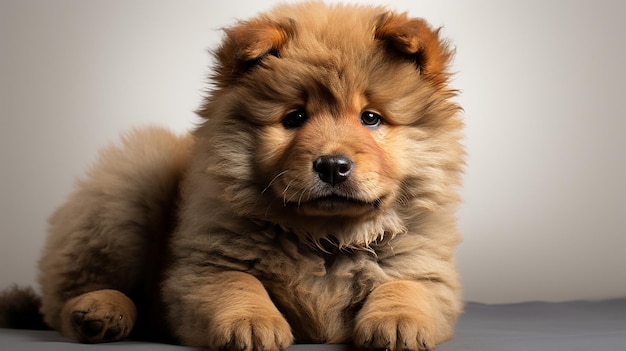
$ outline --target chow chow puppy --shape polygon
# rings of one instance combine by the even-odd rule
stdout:
[[[91,343],[114,341],[127,337],[133,330],[148,336],[169,334],[178,344],[231,350],[283,350],[293,343],[352,343],[361,349],[428,350],[453,335],[453,327],[462,308],[461,291],[453,256],[459,240],[455,217],[464,152],[460,143],[462,123],[449,81],[450,47],[425,21],[379,7],[309,3],[282,6],[226,29],[224,41],[216,51],[212,88],[199,112],[204,121],[189,135],[178,136],[159,128],[140,129],[124,136],[121,145],[105,148],[98,162],[78,184],[78,189],[50,219],[50,234],[40,263],[41,311],[47,324],[73,340]]]

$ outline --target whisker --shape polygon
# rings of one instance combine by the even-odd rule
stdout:
[[[303,189],[301,192],[301,194],[299,198],[298,199],[298,209],[301,205],[302,199],[305,193],[306,189]]]
[[[269,214],[269,212],[275,200],[276,199],[272,199],[268,205],[265,212],[265,217],[267,218]]]
[[[310,188],[303,190],[301,195],[298,201],[298,207],[300,207],[302,200],[303,197],[305,193],[305,191],[308,191],[307,198],[310,198],[310,196],[313,190],[312,187],[308,187]]]
[[[297,191],[295,192],[286,200],[287,202],[291,202],[294,197],[298,195],[297,194],[301,191]]]
[[[262,191],[261,194],[264,194],[273,184],[278,178],[282,176],[290,170],[284,170],[276,175]]]
[[[283,194],[283,198],[284,206],[286,206],[287,202],[289,202],[290,201],[286,198],[287,192],[291,186],[291,184],[297,179],[292,179],[285,187],[285,188],[282,193]]]
[[[298,196],[297,207],[299,208],[301,204],[302,197],[303,197],[306,190],[307,189],[302,189],[292,195],[289,200],[291,201],[299,192],[300,194],[299,198]]]

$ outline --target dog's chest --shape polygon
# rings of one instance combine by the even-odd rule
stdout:
[[[384,273],[370,252],[356,252],[318,253],[308,250],[287,250],[276,253],[263,259],[257,267],[258,278],[262,281],[279,309],[288,319],[296,338],[300,342],[319,342],[338,343],[350,341],[354,317],[370,291],[384,280]]]

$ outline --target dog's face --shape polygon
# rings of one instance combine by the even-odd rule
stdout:
[[[214,78],[216,88],[200,114],[208,119],[204,126],[212,150],[208,171],[223,182],[222,195],[240,213],[269,220],[290,228],[303,224],[309,233],[318,225],[328,229],[334,224],[374,222],[379,224],[364,230],[371,232],[391,231],[380,218],[416,216],[419,212],[441,206],[455,196],[451,186],[457,183],[463,155],[458,142],[461,123],[457,116],[458,107],[449,99],[455,94],[446,88],[448,76],[446,69],[451,54],[446,46],[425,22],[375,8],[341,6],[329,8],[320,3],[308,3],[293,13],[293,7],[278,8],[275,12],[229,29],[222,47],[216,51],[217,65]],[[367,233],[375,237],[382,233]]]

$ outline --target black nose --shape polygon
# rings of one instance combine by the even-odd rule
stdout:
[[[315,172],[317,172],[321,180],[333,186],[343,182],[349,177],[353,170],[354,162],[346,155],[339,154],[337,155],[324,155],[317,158],[313,163],[313,168]]]

